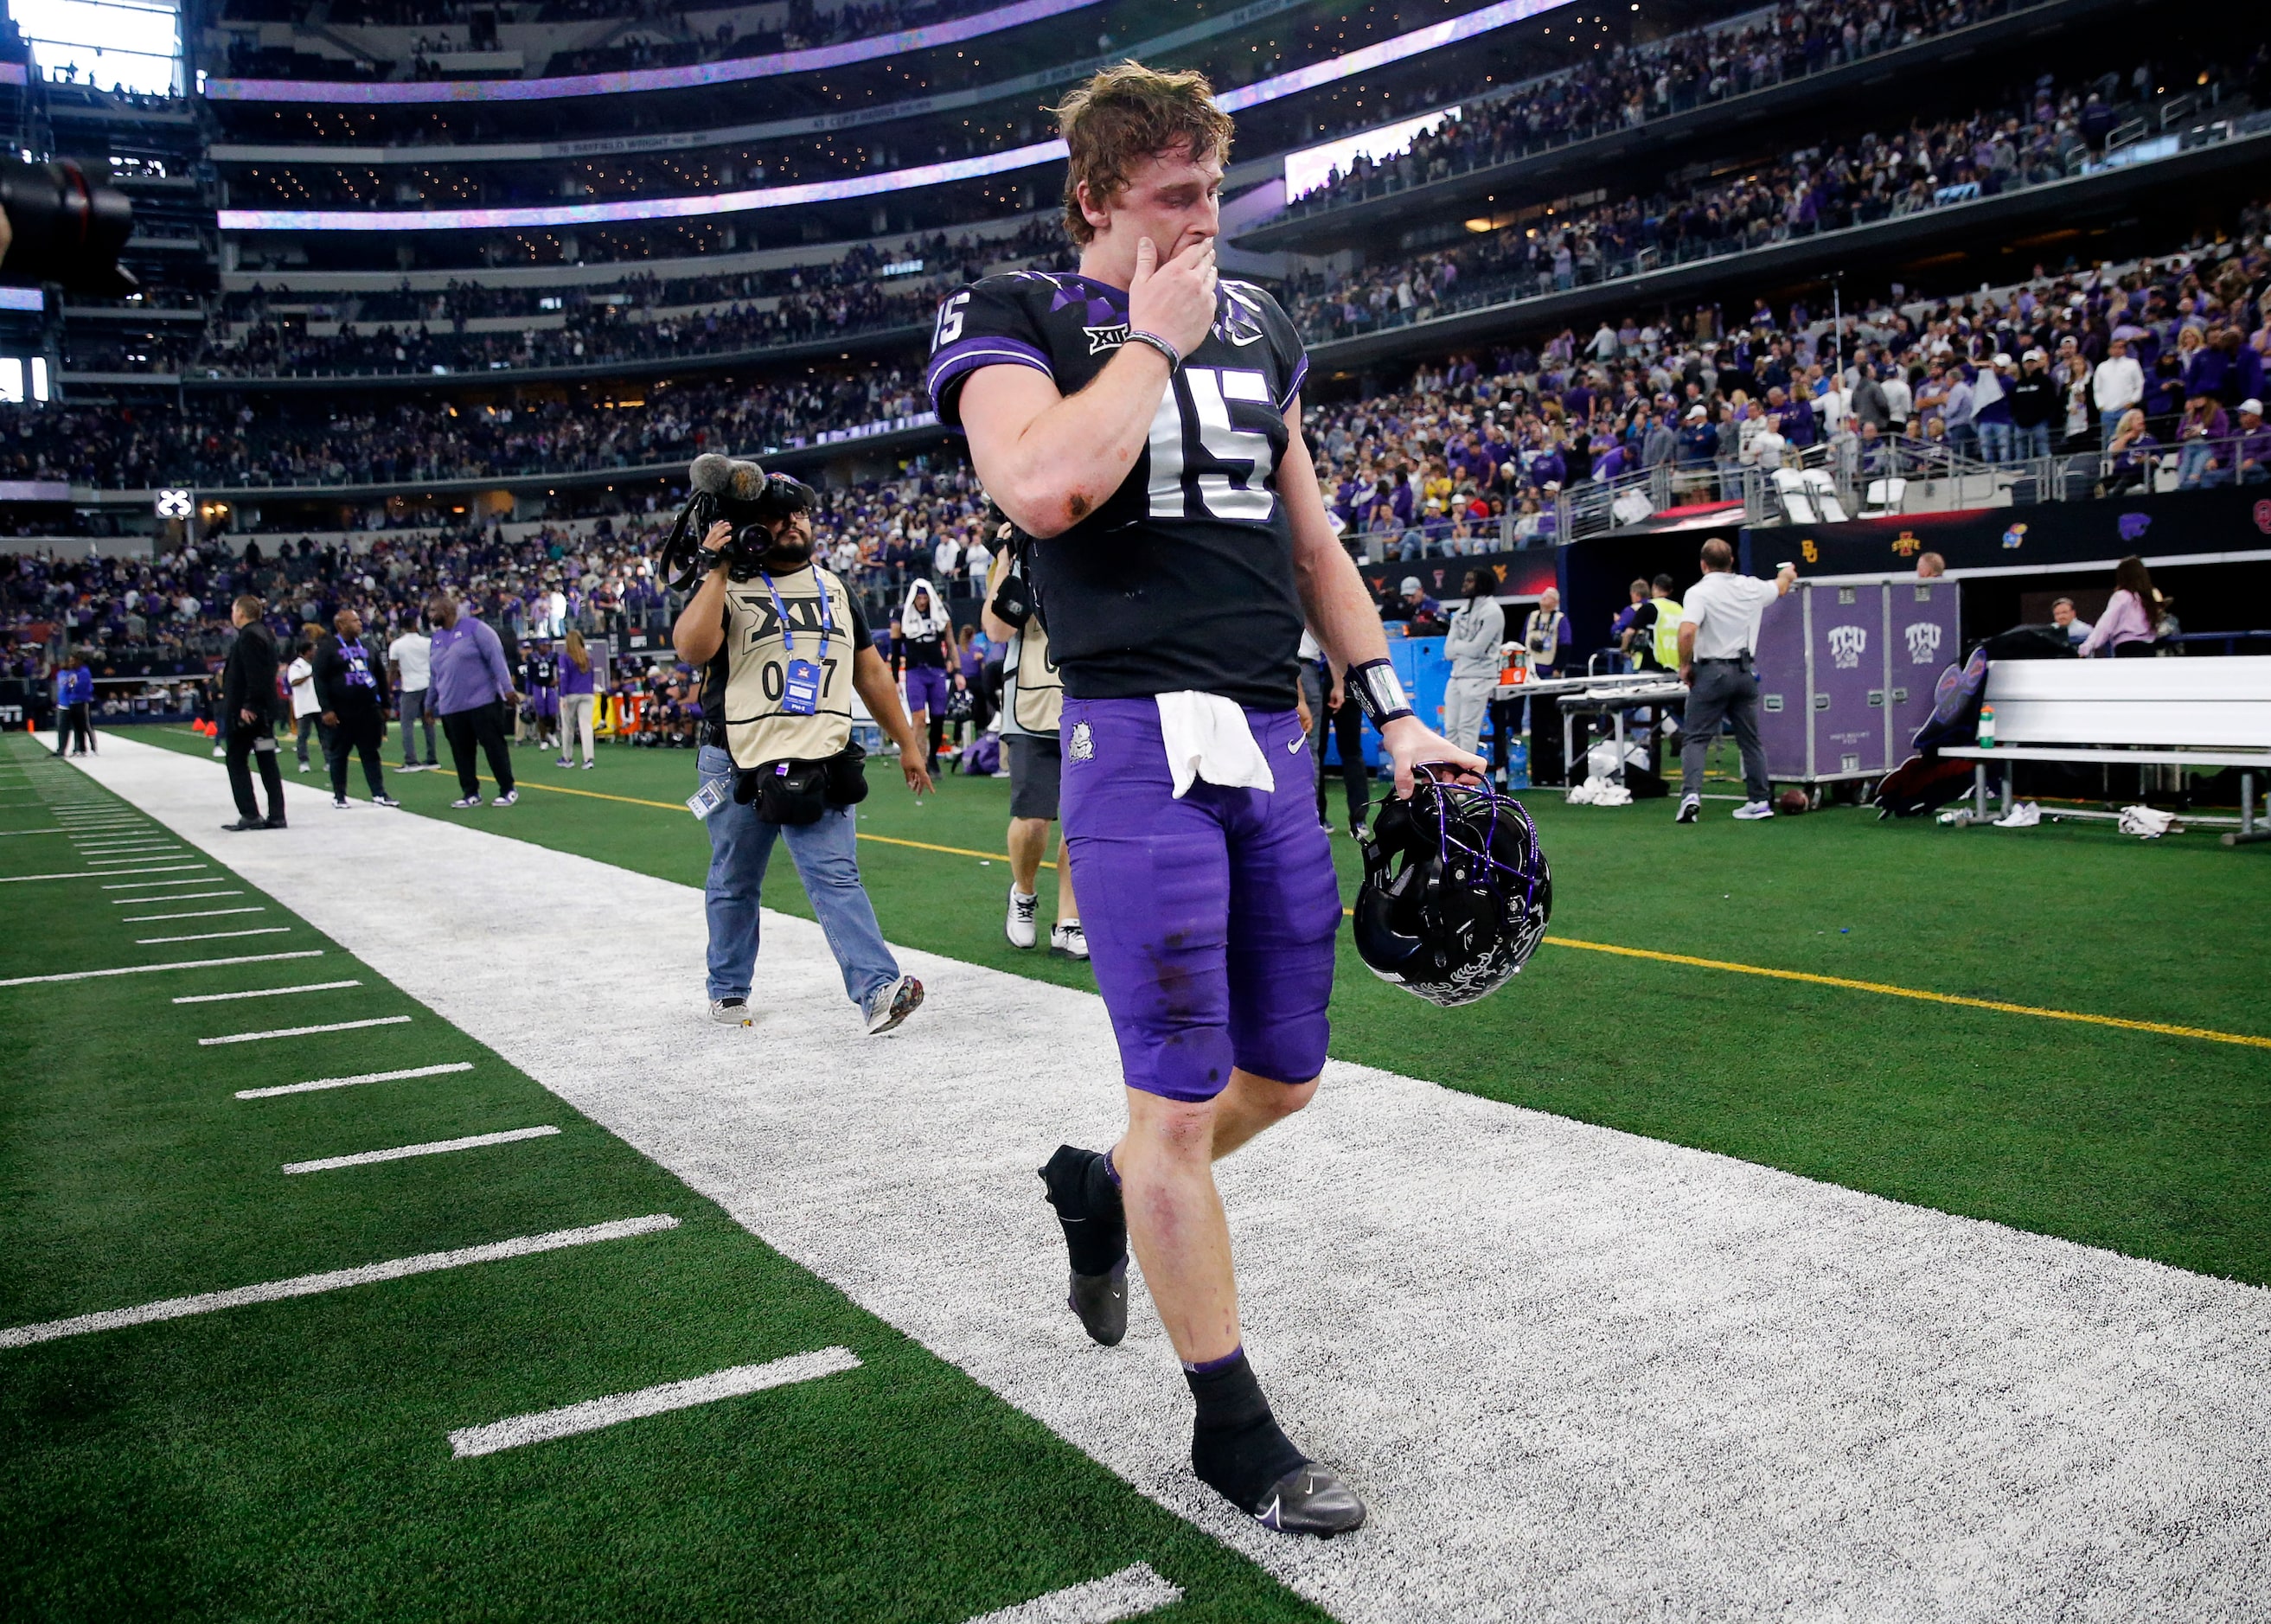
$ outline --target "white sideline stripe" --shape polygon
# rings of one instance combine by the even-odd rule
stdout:
[[[120,870],[109,869],[95,869],[85,872],[48,874],[0,877],[0,883],[26,883],[36,881],[74,880],[89,878],[113,879]],[[164,873],[205,868],[210,866],[203,863],[185,863],[138,869],[130,872]],[[188,883],[192,882],[168,882],[167,883]],[[105,887],[105,889],[122,889],[125,887]]]
[[[1141,1561],[1110,1576],[1065,1588],[1016,1605],[971,1619],[966,1624],[1113,1624],[1158,1611],[1182,1600],[1183,1590]]]
[[[540,1126],[391,1148],[379,1151],[307,1160],[282,1165],[281,1171],[287,1174],[297,1174],[433,1155],[559,1135],[561,1129],[555,1126]]]
[[[136,939],[136,945],[154,945],[245,937],[274,934],[287,934],[293,927],[284,926],[239,930],[185,935]]]
[[[373,1017],[346,1022],[269,1030],[198,1039],[200,1047],[332,1032],[409,1023],[413,1018],[406,1014],[381,1017]]]
[[[1306,1450],[1341,1469],[1375,1512],[1361,1535],[1325,1543],[1273,1536],[1192,1479],[1186,1387],[1152,1309],[1133,1302],[1128,1341],[1103,1364],[1062,1304],[1063,1242],[1032,1174],[1057,1143],[1105,1144],[1125,1125],[1114,1034],[1096,995],[897,947],[940,1014],[870,1040],[817,926],[779,912],[763,915],[767,1037],[761,1087],[704,1014],[704,918],[699,889],[436,818],[310,819],[293,841],[229,850],[230,866],[387,981],[722,1206],[738,1223],[1161,1504],[1344,1621],[1791,1618],[2264,1620],[2261,1577],[2271,1494],[2271,1292],[1955,1216],[1333,1060],[1310,1107],[1216,1170],[1239,1240],[1242,1325],[1277,1412]],[[197,841],[212,816],[214,782],[205,764],[125,741],[82,769]],[[666,996],[629,1000],[607,957],[558,953],[559,915],[526,901],[572,897],[577,918],[639,920],[643,967]],[[1500,996],[1543,1018],[1590,974],[1570,957],[1541,961]],[[998,1054],[1046,1055],[1001,1088]],[[1447,1037],[1446,1017],[1412,1003],[1405,1024]],[[2103,1061],[2093,1050],[2052,1066],[2079,1082]]]
[[[242,890],[217,890],[186,892],[163,897],[144,897],[110,899],[110,905],[151,905],[160,903],[226,897],[242,896],[245,894]],[[195,884],[205,882],[190,882]]]
[[[279,987],[207,995],[176,996],[170,1001],[175,1004],[189,1004],[252,999],[358,987],[362,984],[359,980],[343,980]]]
[[[731,1367],[704,1376],[604,1397],[556,1409],[454,1430],[448,1434],[454,1457],[465,1458],[595,1431],[632,1419],[681,1410],[858,1368],[862,1361],[840,1345],[755,1365]],[[1118,1613],[1097,1617],[1124,1618],[1134,1614]]]
[[[204,969],[324,957],[324,950],[307,950],[278,953],[239,956],[190,961],[176,961],[150,965],[26,976],[0,980],[0,987],[53,983],[168,971]]]
[[[218,910],[191,911],[175,913],[143,916],[123,916],[119,922],[150,922],[172,920],[211,918],[230,915],[240,915],[267,911],[264,905],[248,905]]]
[[[644,1234],[678,1227],[679,1220],[670,1215],[658,1214],[404,1258],[48,1322],[0,1330],[0,1348],[21,1347],[68,1337],[123,1328],[401,1278],[416,1275]]]
[[[160,881],[129,882],[103,885],[102,890],[145,890],[182,886],[212,884],[220,876],[208,875],[198,878]],[[208,865],[194,864],[181,867],[205,868]],[[149,872],[168,872],[168,869],[153,869]]]
[[[473,1070],[473,1062],[457,1062],[338,1077],[322,1078],[296,1084],[238,1091],[234,1097],[239,1099],[252,1099]]]

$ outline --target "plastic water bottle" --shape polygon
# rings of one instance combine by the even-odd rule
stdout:
[[[1508,791],[1530,787],[1527,741],[1523,740],[1509,741],[1505,786]]]
[[[1979,748],[1992,748],[1994,744],[1994,710],[1992,704],[1983,704],[1979,713],[1977,740]]]

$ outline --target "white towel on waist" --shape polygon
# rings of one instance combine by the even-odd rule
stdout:
[[[1240,706],[1228,697],[1202,691],[1182,690],[1156,696],[1165,747],[1172,774],[1174,799],[1183,798],[1196,780],[1227,787],[1255,788],[1274,793],[1275,782],[1270,762],[1255,739]]]

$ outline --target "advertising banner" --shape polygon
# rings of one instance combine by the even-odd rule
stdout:
[[[1839,525],[1746,527],[1741,533],[1740,565],[1748,573],[1765,575],[1783,559],[1796,564],[1802,577],[1912,570],[1921,553],[1938,552],[1952,570],[2110,563],[2133,553],[2152,560],[2208,554],[2271,549],[2271,486],[2254,486],[2116,499],[2075,501],[1856,520]]]

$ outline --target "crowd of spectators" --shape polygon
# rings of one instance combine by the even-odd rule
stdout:
[[[1375,160],[1365,157],[1291,205],[1299,215],[1519,160],[1527,154],[1640,125],[1861,60],[2040,3],[2031,0],[1821,0],[1815,4],[1788,4],[1728,24],[1705,26],[1640,46],[1617,46],[1604,57],[1493,93],[1480,83],[1429,87],[1431,101],[1459,101],[1462,114],[1420,136],[1405,153]],[[2114,87],[2107,85],[2103,100],[2111,101]]]
[[[2108,101],[2110,74],[2090,83],[2057,86],[2044,75],[2022,103],[1800,150],[1757,170],[1668,186],[1657,194],[1555,209],[1468,245],[1341,274],[1310,274],[1289,288],[1294,316],[1313,342],[1352,336],[1467,307],[1550,294],[1657,268],[1977,199],[2064,178],[2093,155],[2132,108]],[[2271,45],[2258,45],[2252,74],[2271,63]]]
[[[403,373],[588,365],[637,359],[741,352],[929,324],[944,291],[1007,264],[1069,270],[1076,262],[1054,218],[1044,216],[1004,240],[936,235],[905,241],[896,257],[863,242],[833,262],[666,280],[632,269],[607,288],[499,287],[465,279],[428,294],[404,289],[342,301],[312,319],[339,330],[311,334],[309,299],[259,287],[228,295],[201,339],[123,341],[94,332],[71,338],[74,369],[161,371],[184,369],[229,376]],[[465,323],[532,317],[526,328],[467,332]]]
[[[652,560],[674,520],[671,513],[632,513],[574,524],[471,524],[367,536],[352,548],[308,538],[212,535],[149,557],[120,552],[73,560],[39,551],[0,556],[0,675],[40,675],[66,644],[86,652],[101,672],[127,662],[201,661],[219,656],[229,634],[228,606],[242,592],[265,599],[272,627],[287,644],[306,623],[326,624],[347,607],[388,635],[416,621],[431,590],[443,586],[510,637],[667,630],[674,605]],[[820,555],[864,599],[875,623],[887,626],[906,585],[921,577],[951,599],[979,591],[991,555],[982,498],[965,466],[952,463],[938,470],[825,490],[815,521]]]
[[[2260,412],[2271,340],[2271,212],[2259,203],[2242,213],[2237,240],[2124,270],[2042,273],[2005,294],[1896,307],[1888,301],[1848,315],[1843,332],[1801,302],[1777,314],[1762,301],[1734,324],[1712,306],[1675,322],[1603,321],[1588,340],[1566,328],[1542,346],[1424,367],[1401,395],[1312,410],[1309,426],[1327,501],[1350,538],[1370,551],[1408,558],[1554,540],[1563,498],[1598,501],[1617,478],[1657,468],[1689,500],[1733,499],[1750,469],[1821,464],[1858,479],[1946,471],[1957,457],[1995,464],[2036,457],[2066,456],[2080,493],[2118,494],[2154,477],[2170,449],[2184,488],[2271,480],[2271,439]]]
[[[197,488],[370,485],[535,473],[591,472],[682,463],[711,448],[758,453],[804,444],[824,431],[897,422],[927,412],[919,375],[892,368],[858,373],[815,374],[756,384],[688,384],[656,387],[650,399],[605,405],[562,400],[503,407],[328,398],[321,406],[288,401],[219,408],[193,398],[187,411],[164,401],[93,407],[0,406],[0,477],[130,489],[188,485]]]

